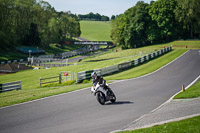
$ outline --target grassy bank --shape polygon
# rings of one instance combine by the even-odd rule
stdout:
[[[55,95],[69,92],[80,89],[88,87],[92,84],[88,83],[86,84],[81,84],[68,86],[60,87],[45,87],[41,88],[27,89],[23,89],[19,91],[16,91],[16,90],[0,94],[0,107],[2,107],[15,104],[21,103],[38,99],[46,97]]]
[[[82,32],[81,37],[85,38],[91,41],[111,41],[110,34],[111,29],[110,22],[96,21],[80,21],[81,31]]]
[[[161,125],[150,127],[152,128],[147,128],[130,131],[120,132],[118,133],[199,133],[200,131],[200,116],[196,116],[198,117],[191,118],[184,120],[176,122],[173,122]]]
[[[178,99],[193,98],[200,97],[200,80],[198,81],[192,86],[185,91],[180,93],[174,97],[174,99]]]

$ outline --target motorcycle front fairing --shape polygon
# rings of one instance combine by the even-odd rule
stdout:
[[[102,93],[106,94],[106,91],[98,82],[96,86],[92,86],[91,89],[91,94],[92,92],[95,96],[97,92],[104,92]]]

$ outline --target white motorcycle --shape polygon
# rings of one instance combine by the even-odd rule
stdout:
[[[106,84],[106,85],[108,89],[106,89],[98,83],[97,84],[96,86],[92,86],[91,89],[91,93],[95,95],[93,96],[96,96],[98,102],[102,105],[106,104],[105,103],[105,102],[110,101],[113,103],[116,101],[116,97],[112,90],[108,87],[108,84]]]

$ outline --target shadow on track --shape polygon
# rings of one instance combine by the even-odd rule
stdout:
[[[129,104],[133,104],[135,102],[127,101],[117,101],[114,103],[108,103],[105,105],[116,105]]]

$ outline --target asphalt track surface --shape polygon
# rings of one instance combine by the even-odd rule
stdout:
[[[165,67],[149,75],[138,78],[117,82],[110,85],[117,97],[117,100],[115,104],[108,103],[102,106],[97,102],[95,97],[90,94],[90,89],[85,89],[78,91],[60,95],[47,98],[27,103],[4,108],[0,108],[0,133],[93,133],[91,132],[100,133],[106,133],[115,130],[127,128],[130,123],[153,110],[162,104],[181,89],[182,83],[186,86],[194,80],[200,75],[200,50],[190,50],[179,58]]]

